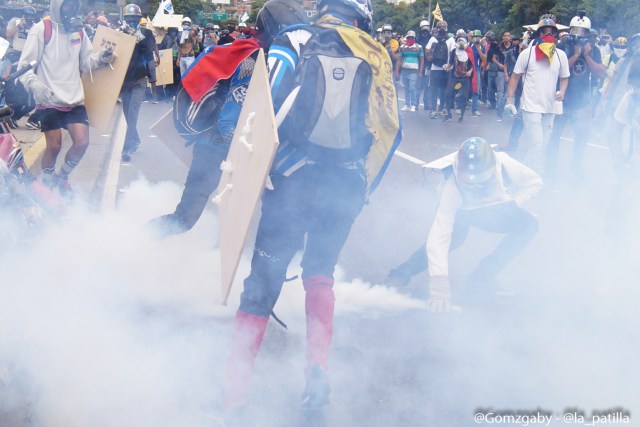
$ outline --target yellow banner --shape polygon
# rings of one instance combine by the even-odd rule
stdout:
[[[444,21],[441,10],[439,6],[439,3],[436,3],[436,7],[434,11],[432,13],[435,19],[439,21]]]

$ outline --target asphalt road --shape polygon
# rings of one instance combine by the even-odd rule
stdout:
[[[271,321],[256,366],[251,403],[242,426],[321,426],[334,427],[532,425],[532,415],[552,417],[545,425],[588,424],[594,415],[629,411],[632,417],[640,410],[637,388],[639,351],[634,326],[640,321],[637,306],[638,248],[633,219],[626,230],[615,235],[610,226],[612,196],[619,187],[612,171],[605,136],[591,140],[585,158],[585,178],[577,182],[565,173],[527,206],[539,219],[540,231],[528,248],[502,273],[493,287],[477,287],[465,279],[479,259],[497,244],[499,236],[473,231],[464,246],[451,254],[450,265],[455,301],[462,306],[462,313],[435,315],[424,310],[427,289],[426,274],[417,275],[408,286],[396,289],[385,286],[385,275],[424,242],[438,202],[439,174],[422,169],[421,164],[453,152],[466,137],[481,136],[496,144],[507,139],[511,119],[499,123],[491,110],[481,106],[482,117],[467,116],[462,124],[429,119],[424,111],[402,113],[404,139],[381,184],[357,219],[339,262],[334,340],[331,361],[332,405],[312,415],[298,410],[298,399],[304,385],[304,299],[299,280],[286,284],[276,311],[289,327],[287,331]],[[31,411],[32,426],[217,426],[203,415],[202,405],[215,402],[228,349],[235,298],[227,308],[216,308],[207,290],[215,273],[214,236],[200,235],[202,228],[159,242],[144,242],[136,226],[115,219],[115,226],[100,222],[96,231],[85,217],[71,231],[73,238],[58,257],[55,248],[34,253],[39,265],[17,289],[26,295],[34,287],[38,294],[26,305],[3,305],[2,320],[14,325],[0,333],[0,362],[17,353],[22,358],[7,365],[0,364],[0,380],[20,376],[4,367],[22,366],[37,386],[29,389],[29,381],[5,381],[13,386],[0,392],[17,401],[16,406],[0,404],[0,426],[22,426]],[[140,118],[141,148],[129,164],[119,164],[117,210],[131,207],[126,194],[141,195],[135,182],[182,184],[188,169],[157,136],[146,130],[171,107],[169,102],[143,105]],[[564,136],[560,166],[568,169],[571,133]],[[171,193],[175,200],[163,200],[164,209],[177,203],[179,194]],[[238,274],[237,288],[247,271],[246,259]],[[53,234],[53,241],[66,239],[63,229]],[[510,290],[510,297],[498,296],[495,289]],[[81,256],[83,266],[71,262]],[[497,418],[520,414],[518,419]],[[108,222],[111,214],[99,213]],[[573,422],[564,416],[575,413]]]
[[[495,287],[509,289],[515,296],[498,298],[492,289],[479,289],[466,282],[466,276],[478,260],[496,245],[499,237],[481,232],[471,233],[467,243],[450,257],[455,296],[464,309],[461,315],[432,315],[419,308],[400,310],[374,308],[369,312],[348,312],[337,315],[332,359],[333,405],[310,420],[294,408],[302,385],[300,375],[287,374],[292,366],[298,369],[304,349],[300,326],[287,334],[276,327],[271,327],[258,363],[250,425],[403,426],[475,426],[474,411],[551,411],[554,424],[562,425],[564,413],[575,407],[589,416],[594,411],[620,407],[635,414],[640,407],[635,389],[637,345],[630,340],[624,329],[640,319],[630,300],[639,293],[633,284],[638,270],[627,255],[634,247],[613,238],[605,227],[615,181],[604,136],[591,140],[584,160],[585,178],[576,183],[567,172],[573,136],[569,132],[563,140],[558,184],[546,188],[528,207],[540,220],[540,233],[528,248],[501,275]],[[506,140],[512,119],[497,123],[495,112],[481,106],[482,117],[467,115],[463,123],[430,120],[425,111],[402,113],[404,136],[401,146],[378,190],[373,194],[353,228],[339,262],[344,282],[383,284],[388,271],[424,242],[438,202],[439,174],[423,169],[421,164],[453,152],[468,137],[481,136],[496,144]],[[182,182],[187,170],[154,135],[145,135],[141,152],[122,171],[119,182],[122,187],[141,174],[152,182],[166,180]],[[426,300],[426,274],[421,274],[405,288],[393,290],[419,304]],[[141,129],[151,124],[170,104],[146,105],[141,116]]]

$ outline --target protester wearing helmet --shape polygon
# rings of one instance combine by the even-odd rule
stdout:
[[[405,104],[401,110],[415,112],[418,107],[419,98],[418,85],[418,79],[423,76],[424,60],[424,51],[422,46],[416,43],[416,35],[414,31],[408,31],[405,39],[405,43],[400,47],[398,54],[398,59],[395,70],[396,79],[402,74],[403,83],[405,90]]]
[[[507,105],[504,109],[514,115],[520,109],[522,116],[526,145],[525,163],[539,173],[543,173],[544,165],[544,150],[549,141],[550,136],[554,123],[555,113],[561,113],[557,109],[557,104],[563,100],[566,92],[570,73],[567,57],[564,52],[556,48],[554,35],[557,31],[555,20],[551,16],[544,15],[540,21],[533,41],[519,56],[514,67],[513,78],[509,83],[507,91]],[[522,94],[517,109],[515,95],[518,84],[522,78]]]
[[[81,7],[79,0],[52,0],[50,4],[50,19],[40,21],[32,27],[22,52],[18,67],[22,68],[34,62],[38,62],[37,70],[30,70],[19,79],[34,97],[36,103],[41,111],[40,116],[41,130],[45,133],[46,146],[41,163],[44,181],[66,195],[71,195],[68,179],[69,175],[83,157],[89,144],[89,133],[88,120],[84,104],[84,93],[81,80],[81,72],[88,72],[100,66],[106,66],[116,58],[112,51],[94,51],[91,42],[82,29],[82,21],[76,18]],[[72,145],[66,153],[64,162],[58,174],[55,174],[56,161],[61,149],[62,128],[68,130],[72,140]],[[50,26],[51,36],[45,50],[45,36],[46,26]]]
[[[198,135],[185,135],[189,140],[194,142],[193,157],[180,201],[173,213],[156,218],[150,222],[151,228],[161,236],[186,232],[194,226],[202,214],[219,183],[222,173],[219,166],[226,159],[241,109],[245,99],[243,95],[247,90],[255,64],[259,47],[267,49],[274,36],[289,25],[309,23],[305,13],[294,0],[269,0],[260,10],[257,17],[257,37],[238,40],[229,45],[209,45],[183,78],[174,105],[174,121],[182,122],[187,121],[190,128],[197,131]],[[233,61],[235,71],[231,77],[210,81],[210,87],[204,96],[198,90],[200,81],[207,78],[207,73],[217,71],[222,75],[228,72],[228,61]],[[212,88],[219,83],[228,82],[228,86],[221,84],[222,89],[213,93]],[[192,95],[200,100],[193,103]],[[212,24],[207,30],[214,29]]]
[[[433,119],[437,118],[439,113],[443,112],[445,104],[445,95],[448,79],[448,73],[444,70],[444,66],[448,64],[450,52],[455,48],[455,40],[448,37],[448,25],[446,21],[438,21],[436,25],[436,34],[430,38],[425,49],[426,58],[431,62],[430,87],[431,103],[432,110],[430,117]]]
[[[123,162],[131,161],[131,155],[137,152],[141,141],[137,128],[138,117],[141,105],[145,98],[148,76],[150,81],[154,86],[156,81],[155,70],[156,60],[153,52],[157,49],[152,31],[140,25],[143,13],[137,4],[127,4],[124,9],[124,24],[120,30],[135,37],[136,42],[124,80],[120,95],[127,127],[123,149],[121,156]],[[148,67],[148,63],[153,63],[152,68]],[[149,74],[150,69],[153,75]]]
[[[383,47],[371,38],[372,4],[367,0],[320,0],[318,7],[319,14],[314,24],[278,36],[270,47],[268,56],[275,115],[283,119],[278,129],[279,144],[270,178],[274,188],[265,192],[249,276],[245,280],[239,309],[235,318],[234,332],[223,392],[225,406],[243,405],[247,396],[250,373],[270,315],[284,282],[288,265],[305,240],[301,276],[305,294],[305,309],[307,324],[307,351],[306,386],[302,399],[303,408],[315,408],[328,404],[330,389],[327,372],[332,335],[334,306],[333,275],[338,256],[371,188],[377,183],[400,138],[396,95],[389,56]],[[370,150],[382,154],[380,163],[368,157]],[[330,66],[325,57],[339,51],[340,59],[334,56]]]
[[[611,54],[606,57],[603,57],[603,65],[606,67],[605,76],[600,92],[604,93],[612,78],[614,74],[617,63],[623,58],[624,58],[627,52],[628,42],[627,37],[617,37],[614,42]]]
[[[492,253],[483,258],[466,280],[470,287],[495,285],[496,275],[525,248],[538,231],[538,224],[534,216],[521,207],[538,193],[542,186],[541,176],[503,152],[495,153],[486,139],[473,137],[463,142],[453,161],[452,169],[443,186],[437,211],[426,242],[403,264],[389,273],[387,282],[397,285],[406,285],[412,277],[428,268],[429,276],[429,293],[428,308],[434,312],[446,312],[460,309],[452,304],[449,262],[449,253],[463,244],[472,226],[492,233],[506,234]]]
[[[592,22],[581,12],[571,20],[569,32],[570,36],[567,43],[561,43],[556,46],[567,54],[570,75],[567,89],[563,102],[563,114],[556,116],[546,154],[546,162],[545,171],[551,180],[555,179],[556,166],[561,137],[567,124],[571,123],[574,130],[574,138],[571,168],[574,178],[580,178],[582,173],[582,158],[590,135],[592,112],[591,108],[592,96],[592,81],[604,75],[605,69],[600,56],[600,51],[594,47],[588,39]]]
[[[483,94],[487,92],[485,88],[487,80],[487,75],[483,72],[483,68],[486,64],[486,47],[482,45],[482,34],[480,30],[475,30],[471,32],[471,45],[470,47],[472,51],[474,59],[474,71],[477,85],[476,92],[472,92],[472,115],[476,117],[482,115],[479,111],[479,105],[480,101],[484,101],[486,98]]]
[[[218,37],[215,30],[214,25],[208,22],[205,26],[203,34],[203,48],[205,49],[213,45],[216,45],[218,41]]]

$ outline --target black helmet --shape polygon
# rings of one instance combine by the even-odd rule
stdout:
[[[373,30],[373,6],[371,0],[320,0],[317,10],[322,11],[323,6],[328,6],[328,8],[335,11],[348,18],[352,18],[358,20],[358,28],[368,33],[372,34]]]
[[[495,154],[489,143],[484,138],[476,137],[471,137],[463,142],[454,161],[454,171],[457,181],[463,185],[472,186],[481,184],[489,180],[495,174]]]
[[[264,46],[268,48],[275,37],[286,27],[297,24],[310,24],[306,13],[298,3],[294,0],[269,0],[263,6],[258,13],[256,20],[256,27],[258,34],[258,39],[260,39]]]

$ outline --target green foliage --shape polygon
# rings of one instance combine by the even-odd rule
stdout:
[[[571,19],[580,10],[584,10],[591,20],[593,29],[606,28],[614,37],[622,35],[629,37],[640,32],[640,0],[634,0],[432,0],[431,7],[432,12],[438,3],[451,33],[462,27],[467,30],[480,29],[483,33],[491,29],[498,34],[508,30],[515,34],[523,33],[522,25],[537,24],[541,15],[548,13],[555,13],[558,23],[568,25]],[[398,34],[405,34],[409,29],[417,30],[421,19],[428,19],[433,24],[433,18],[429,12],[429,0],[416,0],[411,6],[401,2],[397,7],[383,0],[373,0],[374,8],[374,24],[377,29],[385,23],[390,23]]]

